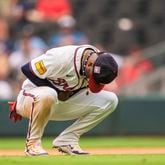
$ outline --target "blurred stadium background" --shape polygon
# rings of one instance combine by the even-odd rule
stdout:
[[[165,0],[69,0],[0,0],[0,136],[13,136],[26,135],[27,123],[25,119],[19,123],[13,124],[8,118],[8,108],[7,101],[15,99],[21,87],[22,82],[25,78],[20,71],[20,66],[32,58],[41,54],[48,49],[52,47],[71,44],[92,44],[101,49],[110,51],[116,59],[119,65],[120,69],[119,75],[116,82],[106,86],[105,90],[110,90],[116,92],[119,97],[119,105],[116,111],[98,126],[88,133],[90,135],[165,135],[165,130],[164,128],[165,122],[164,118],[165,114],[165,39],[164,31],[165,27]],[[71,122],[65,122],[51,123],[51,121],[46,129],[45,135],[49,136],[57,134],[67,126]]]

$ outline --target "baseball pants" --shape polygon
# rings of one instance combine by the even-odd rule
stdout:
[[[33,139],[39,140],[41,139],[44,131],[44,129],[47,124],[49,120],[59,121],[72,120],[76,119],[74,123],[63,131],[55,140],[55,143],[59,145],[78,144],[79,139],[81,135],[89,131],[114,111],[118,103],[118,98],[114,93],[107,91],[102,90],[101,92],[97,93],[90,93],[86,96],[86,88],[80,91],[66,101],[60,101],[58,100],[56,91],[54,89],[47,87],[37,87],[30,90],[24,91],[26,90],[21,90],[17,98],[17,113],[29,119],[29,123],[27,137],[28,140],[35,140]]]

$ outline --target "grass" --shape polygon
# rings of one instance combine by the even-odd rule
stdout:
[[[97,148],[102,147],[106,148],[115,147],[165,147],[165,137],[131,137],[122,137],[116,136],[118,137],[94,137],[82,138],[80,141],[80,145],[86,148]],[[24,148],[25,138],[0,138],[0,149],[11,149],[9,148],[15,149],[19,149]],[[46,148],[51,148],[53,139],[52,137],[49,138],[45,137],[47,138],[43,138],[43,146]]]
[[[137,137],[133,136],[123,137],[116,136],[118,137],[103,137],[87,138],[83,138],[80,142],[81,145],[87,147],[97,147],[95,148],[102,147],[108,147],[106,148],[115,147],[165,147],[165,138],[163,137]]]
[[[3,165],[3,164],[8,165],[18,165],[16,164],[27,165],[31,164],[40,165],[164,165],[165,163],[165,155],[160,155],[156,154],[158,155],[103,155],[81,156],[62,156],[64,155],[57,156],[39,157],[13,156],[7,157],[1,156],[0,159],[0,164]],[[100,147],[108,147],[106,148],[113,147],[165,147],[165,138],[163,137],[109,137],[91,137],[89,138],[82,138],[80,142],[81,146],[86,148],[89,147],[97,148]],[[0,149],[24,149],[25,138],[0,138]],[[43,138],[43,144],[45,148],[49,148],[49,150],[52,146],[51,145],[53,139],[52,137],[50,138]]]
[[[82,165],[164,165],[165,163],[165,156],[163,155],[116,155],[104,156],[98,155],[100,156],[60,156],[52,157],[54,156],[46,157],[4,157],[0,157],[0,164],[11,165],[19,164],[24,165],[34,164],[37,165]]]

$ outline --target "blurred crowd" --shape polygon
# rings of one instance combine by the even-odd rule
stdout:
[[[71,44],[93,44],[102,50],[106,50],[104,46],[101,42],[92,42],[91,38],[82,29],[78,28],[72,5],[69,0],[0,0],[0,99],[7,99],[15,97],[20,89],[23,82],[25,78],[20,71],[20,66],[24,64],[31,59],[42,54],[48,49],[53,47],[66,45]],[[113,54],[119,65],[119,75],[116,81],[105,87],[105,90],[109,90],[114,91],[119,94],[122,89],[136,81],[154,70],[154,66],[152,61],[146,59],[142,56],[140,47],[134,45],[128,52],[127,55],[119,54]]]
[[[72,15],[72,8],[70,2],[66,0],[39,0],[35,1],[17,0],[6,0],[4,1],[0,1],[0,67],[0,98],[8,99],[16,96],[21,87],[21,85],[25,78],[20,71],[20,66],[24,64],[33,58],[40,55],[49,48],[57,46],[72,44],[88,44],[88,39],[84,33],[80,31],[74,29],[76,21]]]

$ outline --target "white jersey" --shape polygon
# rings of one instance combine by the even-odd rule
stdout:
[[[82,45],[78,46],[72,45],[68,45],[70,46],[66,46],[54,48],[49,50],[44,54],[38,57],[33,59],[30,63],[32,71],[36,76],[42,79],[47,79],[54,86],[60,90],[66,91],[69,90],[75,90],[86,86],[86,82],[84,82],[84,76],[80,75],[81,63],[81,58],[83,54],[84,50],[89,49],[87,48],[92,49],[97,52],[99,51],[96,47],[89,45]],[[22,89],[26,90],[31,89],[37,87],[28,79],[26,79],[22,85]]]

